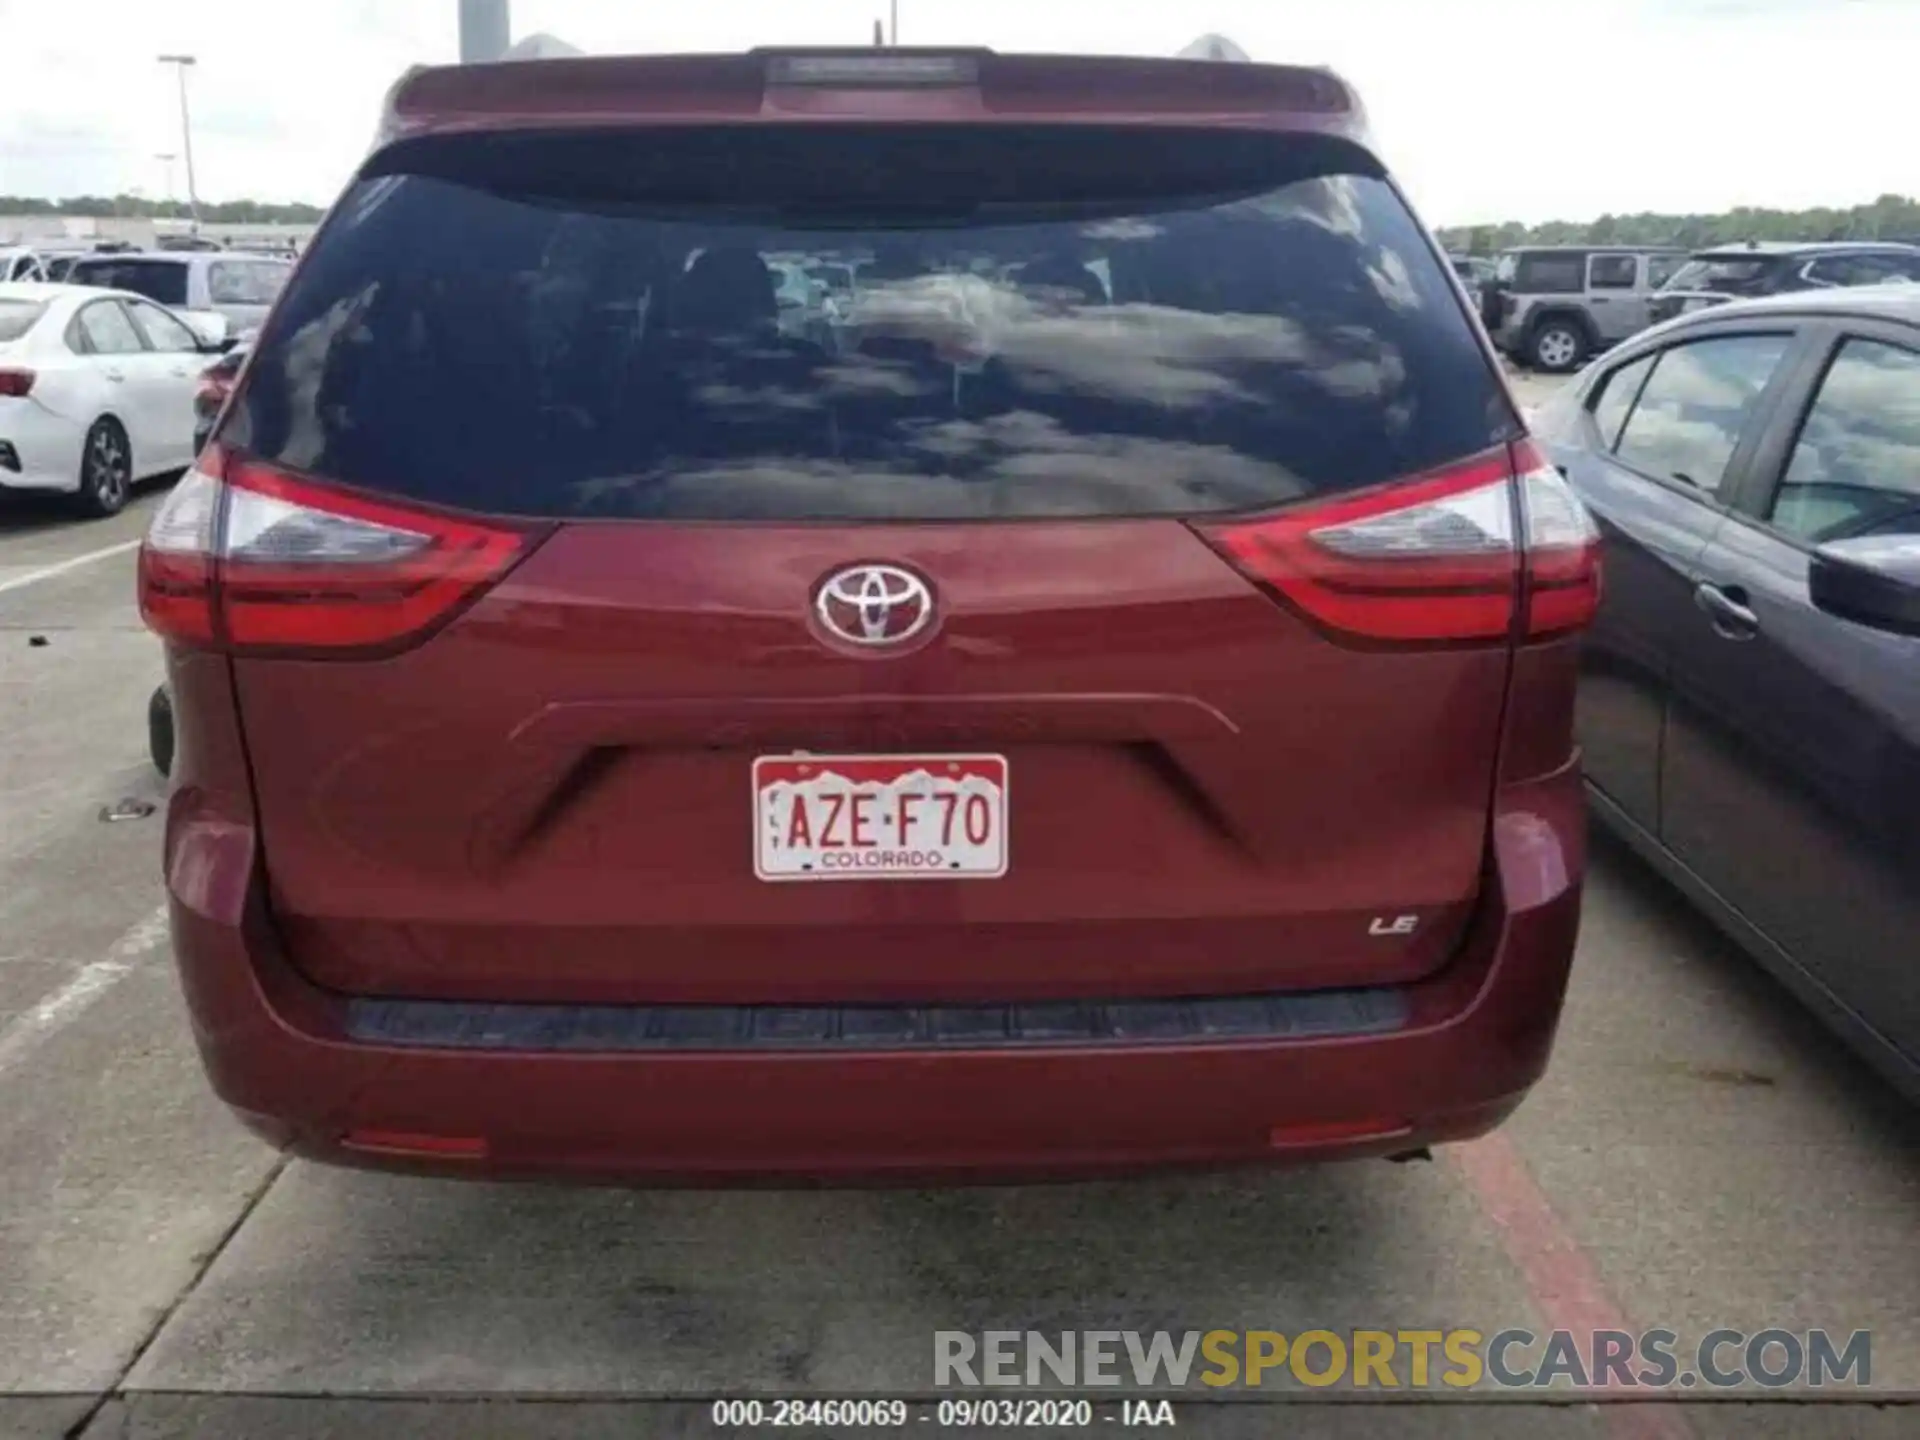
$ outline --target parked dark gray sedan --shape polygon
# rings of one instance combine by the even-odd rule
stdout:
[[[1595,811],[1908,1092],[1920,1098],[1920,285],[1793,294],[1725,305],[1644,332],[1589,368],[1537,417],[1535,429],[1601,523],[1607,542],[1605,599],[1588,641],[1577,717]]]

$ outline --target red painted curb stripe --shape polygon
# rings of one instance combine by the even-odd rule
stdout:
[[[1503,1134],[1495,1133],[1474,1141],[1444,1148],[1441,1154],[1470,1191],[1521,1276],[1534,1305],[1549,1328],[1584,1335],[1603,1329],[1640,1333],[1608,1293],[1596,1266],[1563,1224],[1515,1147]],[[1694,1432],[1683,1416],[1668,1405],[1625,1400],[1620,1390],[1595,1387],[1581,1393],[1613,1402],[1598,1407],[1609,1434],[1619,1440],[1692,1440]]]

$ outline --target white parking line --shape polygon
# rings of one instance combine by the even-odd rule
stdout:
[[[141,541],[133,539],[74,557],[0,582],[0,594],[20,589],[109,557],[125,553],[138,547]]]
[[[35,1045],[68,1024],[136,967],[136,962],[166,939],[168,911],[164,904],[116,940],[104,957],[83,967],[68,984],[0,1031],[0,1076],[25,1057]]]

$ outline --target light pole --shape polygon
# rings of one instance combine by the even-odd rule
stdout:
[[[510,0],[459,0],[458,15],[460,42],[460,59],[462,63],[488,63],[502,60],[511,44]]]
[[[187,69],[197,63],[195,56],[183,54],[164,54],[157,57],[160,63],[174,65],[176,69],[181,116],[183,149],[185,161],[191,229],[194,234],[199,234],[200,222],[191,141],[191,134],[186,82]]]

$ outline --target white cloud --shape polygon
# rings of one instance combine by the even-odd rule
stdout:
[[[1369,107],[1385,155],[1430,220],[1585,218],[1603,212],[1856,203],[1885,192],[1920,193],[1920,150],[1912,146],[1911,56],[1920,53],[1920,2],[1886,0],[1356,0],[1319,7],[1262,0],[1044,5],[1028,0],[899,0],[906,42],[987,44],[1001,49],[1171,54],[1204,30],[1230,35],[1258,59],[1331,64],[1355,83]],[[197,54],[192,93],[199,189],[206,198],[331,199],[364,151],[386,88],[409,63],[451,61],[457,51],[456,0],[340,0],[268,8],[239,0],[0,0],[0,193],[63,194],[163,190],[161,153],[181,148],[172,76],[153,57],[173,49]],[[864,43],[886,0],[711,0],[695,5],[634,4],[629,0],[513,0],[515,34],[549,31],[592,51],[734,50],[761,43]]]

